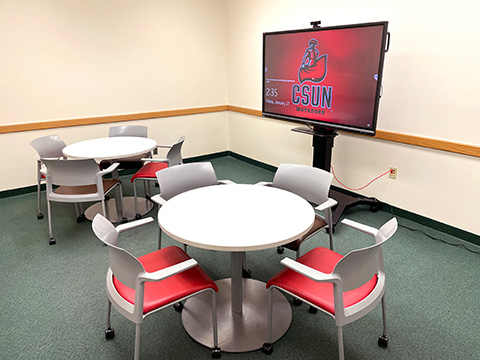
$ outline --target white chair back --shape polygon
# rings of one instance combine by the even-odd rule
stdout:
[[[190,163],[166,168],[157,172],[156,174],[160,189],[160,195],[164,200],[168,200],[174,196],[183,192],[204,186],[217,185],[218,181],[212,165],[210,162],[201,162],[197,163]]]
[[[280,164],[275,174],[273,181],[272,186],[295,193],[308,201],[317,205],[327,201],[331,183],[333,178],[332,174],[321,169],[305,165],[291,164]]]
[[[101,178],[99,179],[100,168],[94,159],[51,159],[41,158],[47,169],[47,183],[58,185],[71,186],[91,185],[101,183]]]
[[[181,149],[185,140],[185,136],[182,135],[176,143],[172,145],[166,156],[167,159],[169,159],[169,166],[179,165],[183,163],[183,161],[181,153]]]
[[[349,253],[338,262],[332,273],[339,275],[342,280],[342,290],[345,292],[360,287],[370,280],[374,275],[384,271],[383,256],[381,245],[393,235],[397,229],[398,225],[396,218],[392,218],[379,229],[377,235],[375,236],[376,244],[365,248],[354,250]]]
[[[64,141],[57,135],[49,135],[43,137],[37,138],[30,142],[30,145],[35,149],[39,156],[39,158],[58,158],[63,157],[62,149],[66,146]]]
[[[143,266],[134,256],[124,249],[117,246],[118,237],[118,233],[116,229],[110,221],[100,214],[97,214],[93,220],[92,224],[92,228],[95,234],[104,244],[108,246],[109,252],[110,269],[111,269],[115,277],[125,285],[131,288],[135,289],[136,285],[136,281],[138,274],[145,271]]]
[[[122,126],[118,126],[110,127],[109,130],[109,137],[126,136],[144,137],[148,137],[148,128],[147,126],[135,125],[124,125]]]

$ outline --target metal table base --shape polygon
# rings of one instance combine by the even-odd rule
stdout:
[[[267,338],[268,291],[264,282],[252,279],[242,279],[243,284],[243,304],[241,313],[232,313],[231,308],[231,278],[216,281],[219,291],[216,296],[219,346],[223,352],[246,352],[260,349]],[[213,342],[211,308],[211,296],[209,292],[204,292],[190,299],[185,302],[182,314],[182,320],[184,327],[189,335],[198,342],[208,347],[213,348]],[[292,312],[290,304],[285,296],[278,291],[274,291],[273,314],[273,340],[275,341],[285,334],[291,324]]]
[[[106,203],[106,218],[113,223],[117,223],[122,221],[121,211],[117,211],[117,208],[115,198],[110,198]],[[124,208],[125,216],[129,221],[135,219],[135,210],[134,197],[123,197]],[[138,207],[139,211],[142,216],[148,213],[154,206],[152,202],[144,198],[138,197]],[[102,213],[102,206],[101,201],[92,205],[85,210],[85,215],[87,219],[92,220],[97,213]]]

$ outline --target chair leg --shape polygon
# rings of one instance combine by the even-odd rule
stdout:
[[[221,351],[219,347],[218,346],[218,332],[217,321],[216,300],[216,294],[214,290],[213,289],[211,290],[212,294],[212,315],[213,337],[213,344],[214,346],[212,350],[212,357],[215,358],[220,358],[221,356]]]
[[[105,335],[106,339],[112,339],[115,335],[114,329],[111,326],[111,303],[112,302],[108,301],[107,312],[107,328],[105,331]]]
[[[134,195],[135,214],[135,218],[138,219],[142,218],[141,217],[141,214],[139,213],[138,206],[138,197],[136,186],[136,180],[138,179],[134,179],[133,183]]]
[[[135,349],[134,360],[139,360],[140,342],[140,328],[141,324],[136,324],[135,343]]]
[[[387,330],[386,316],[386,312],[385,295],[382,298],[382,308],[383,328],[383,332],[378,341],[379,346],[386,347],[387,347],[388,343]]]
[[[49,235],[50,237],[49,241],[49,245],[52,245],[56,244],[56,240],[53,237],[52,231],[51,216],[51,205],[47,198],[47,209],[48,217]]]
[[[41,210],[41,182],[42,176],[40,172],[41,168],[41,162],[39,161],[37,161],[37,211],[38,209],[37,218],[39,220],[44,218],[44,216]]]
[[[341,326],[337,326],[338,340],[339,359],[340,360],[344,360],[344,355],[343,338],[343,333],[342,328]]]
[[[159,228],[158,244],[158,249],[161,249],[161,244],[162,230],[163,229]]]
[[[333,224],[332,212],[330,208],[325,211],[326,219],[326,221],[328,225],[328,230],[330,246],[330,250],[334,251],[333,246],[333,235],[334,229],[332,224]]]
[[[267,335],[267,342],[265,342],[262,346],[262,350],[265,354],[270,355],[273,351],[273,292],[274,288],[270,287],[268,291],[268,304],[267,327],[268,330]]]

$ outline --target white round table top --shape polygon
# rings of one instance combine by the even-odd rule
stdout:
[[[163,231],[172,238],[185,244],[205,249],[236,252],[267,249],[285,244],[300,237],[309,231],[314,222],[315,214],[313,207],[305,200],[298,195],[279,189],[267,186],[255,185],[236,184],[234,185],[217,185],[199,188],[182,193],[167,201],[160,209],[158,215],[158,222]]]
[[[141,137],[120,136],[118,137],[111,137],[99,138],[82,141],[66,146],[62,151],[65,156],[69,158],[93,158],[98,162],[104,160],[111,160],[124,158],[144,154],[152,150],[157,146],[157,142],[153,139]]]

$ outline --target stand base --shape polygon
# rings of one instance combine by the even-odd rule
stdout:
[[[122,221],[122,217],[121,213],[117,212],[116,203],[115,198],[110,198],[106,203],[106,218],[113,223],[118,223]],[[135,219],[135,208],[134,197],[124,197],[123,199],[125,216],[128,221]],[[144,198],[138,197],[138,207],[139,211],[142,216],[148,213],[154,206],[151,201]],[[85,214],[86,218],[92,221],[97,213],[102,213],[102,206],[101,201],[92,205],[85,210]]]
[[[223,352],[246,352],[260,349],[267,338],[268,326],[267,322],[268,312],[268,291],[264,282],[251,279],[243,279],[243,312],[239,314],[231,313],[231,279],[223,279],[216,281],[219,291],[216,295],[219,346]],[[186,300],[182,314],[182,321],[185,329],[190,336],[198,342],[213,349],[213,340],[211,310],[211,292],[205,292]],[[286,333],[291,323],[292,315],[290,304],[284,295],[278,291],[273,291],[273,341],[277,340]]]
[[[333,226],[336,226],[342,215],[345,210],[350,207],[363,204],[370,205],[370,210],[374,212],[380,209],[381,204],[378,200],[374,198],[354,197],[334,190],[330,190],[329,197],[334,199],[339,203],[334,209],[332,215]]]

